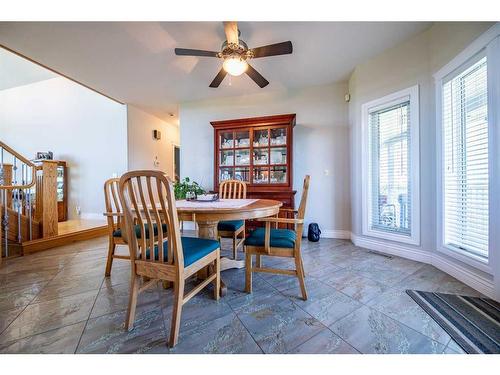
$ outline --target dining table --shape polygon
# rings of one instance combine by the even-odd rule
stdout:
[[[214,201],[202,201],[180,200],[176,201],[176,204],[179,220],[188,221],[195,221],[198,226],[198,237],[218,240],[217,228],[219,221],[255,219],[273,216],[279,213],[282,202],[274,200],[264,199],[221,199]],[[233,268],[243,268],[245,264],[244,260],[237,260],[226,257],[221,257],[221,271]],[[225,283],[221,279],[221,295],[225,295],[227,291]]]

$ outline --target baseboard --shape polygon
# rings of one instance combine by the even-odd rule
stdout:
[[[351,240],[357,246],[383,253],[392,255],[432,265],[455,278],[474,289],[495,300],[495,294],[493,281],[453,261],[442,256],[441,254],[412,248],[404,245],[396,244],[377,239],[364,237],[351,234]]]
[[[347,230],[322,230],[321,235],[322,238],[326,238],[343,239],[350,239],[351,237],[351,232]]]
[[[384,253],[401,257],[408,259],[425,263],[431,264],[432,254],[426,251],[412,248],[407,246],[384,241],[384,240],[354,235],[356,234],[351,234],[351,239],[353,243],[357,246]]]
[[[56,247],[70,244],[76,242],[104,236],[108,233],[107,225],[91,228],[81,230],[52,237],[42,238],[30,241],[23,242],[22,245],[24,255],[31,253],[49,249]]]

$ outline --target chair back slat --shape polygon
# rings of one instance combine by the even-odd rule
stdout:
[[[227,180],[220,183],[219,189],[219,195],[221,199],[246,199],[246,185],[247,185],[244,181],[236,180]]]
[[[164,239],[162,227],[163,227],[163,222],[160,215],[159,208],[150,211],[153,217],[154,215],[154,222],[159,223],[157,228],[156,235],[153,227],[149,227],[149,233],[150,239],[157,235],[157,241],[160,245],[164,243]],[[159,199],[155,199],[153,192],[153,187],[151,184],[151,176],[146,177],[147,188],[149,199],[149,203],[155,203]],[[159,250],[159,261],[164,263],[164,252]]]
[[[120,178],[120,195],[124,212],[129,245],[133,259],[147,260],[149,262],[177,264],[183,268],[183,257],[179,226],[172,181],[162,172],[145,170],[128,172]],[[164,243],[168,243],[167,256],[164,256]],[[139,225],[140,235],[135,235],[135,225]],[[167,230],[163,231],[165,226]]]
[[[119,178],[111,178],[106,181],[104,185],[104,191],[105,205],[106,213],[111,214],[118,214],[115,216],[107,216],[108,227],[109,227],[111,231],[114,231],[121,228],[122,224],[122,217],[118,215],[123,213],[121,203],[119,197]]]
[[[309,185],[310,180],[310,176],[306,175],[304,179],[303,185],[303,189],[300,203],[297,216],[300,219],[304,219],[305,215],[307,200]]]
[[[166,204],[165,205],[166,199],[166,192],[160,181],[161,180],[156,180],[157,186],[158,198],[160,205],[161,212],[167,212],[168,208]],[[173,234],[175,234],[175,230],[169,230],[165,233],[163,232],[163,228],[161,228],[161,232],[163,237],[165,237],[169,244],[172,244],[176,242]],[[165,223],[167,228],[174,228],[173,219],[170,215],[163,215],[163,219]],[[167,257],[167,262],[171,265],[174,261],[174,255],[172,250],[172,246],[168,246]],[[160,241],[160,238],[157,239]]]
[[[149,253],[149,260],[154,260],[154,252],[155,244],[154,227],[153,229],[154,222],[152,218],[151,211],[155,211],[157,210],[156,206],[152,206],[153,202],[149,201],[143,191],[143,185],[147,183],[142,177],[136,177],[136,180],[139,193],[140,202],[142,210],[141,216],[145,219],[141,223],[141,229],[145,229],[144,230],[145,235],[141,237],[146,245],[151,251]],[[157,251],[160,252],[160,249]]]

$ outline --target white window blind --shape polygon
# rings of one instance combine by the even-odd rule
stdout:
[[[488,183],[488,126],[487,61],[486,56],[478,59],[460,72],[454,74],[443,81],[442,94],[443,155],[444,239],[445,245],[453,250],[470,253],[483,258],[488,258]]]
[[[410,167],[410,102],[409,97],[384,107],[369,111],[369,138],[370,156],[369,160],[370,180],[370,230],[383,231],[406,236],[411,236],[411,213],[412,209]]]

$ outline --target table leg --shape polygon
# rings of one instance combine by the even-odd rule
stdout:
[[[200,238],[206,238],[211,239],[218,240],[217,227],[218,221],[198,221],[198,234]],[[220,270],[222,271],[233,268],[244,268],[245,264],[244,260],[234,260],[226,257],[222,257]],[[221,296],[224,296],[227,292],[227,287],[221,278]],[[206,268],[197,274],[199,278],[205,278],[208,276]]]
[[[200,238],[204,238],[217,240],[217,227],[218,221],[199,221],[197,222],[198,226],[198,234]]]

